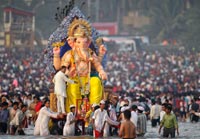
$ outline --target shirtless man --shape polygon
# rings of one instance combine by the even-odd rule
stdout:
[[[136,128],[134,124],[130,121],[131,115],[131,114],[130,110],[126,110],[125,109],[124,114],[125,121],[121,123],[119,135],[121,137],[124,139],[135,139],[136,137]]]

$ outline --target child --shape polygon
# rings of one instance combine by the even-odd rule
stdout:
[[[161,122],[159,130],[159,135],[163,126],[164,126],[163,133],[163,137],[169,137],[170,134],[171,138],[174,138],[175,136],[175,130],[177,130],[177,135],[179,135],[178,124],[175,116],[172,112],[171,114],[172,106],[171,104],[167,104],[166,107],[165,111],[166,113],[163,117],[162,121]]]

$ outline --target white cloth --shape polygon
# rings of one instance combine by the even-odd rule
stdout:
[[[166,113],[166,112],[162,110],[160,113],[160,120],[161,122],[163,118]],[[172,114],[174,114],[172,110],[171,113]]]
[[[115,125],[115,126],[119,125],[119,122],[116,121],[111,119],[107,114],[105,118],[106,121],[105,126],[103,132],[103,137],[108,137],[111,135],[109,133],[110,129],[110,125]]]
[[[66,97],[66,82],[68,82],[72,84],[73,82],[74,84],[74,81],[67,78],[65,74],[61,71],[60,71],[58,72],[57,72],[53,79],[54,85],[55,83],[54,91],[56,95],[60,95],[61,96]]]
[[[117,121],[117,115],[115,109],[111,108],[110,113],[109,111],[110,118],[111,120],[116,121]]]
[[[15,109],[9,107],[8,110],[9,108],[9,121],[12,121],[16,114],[18,109],[17,110],[13,110]]]
[[[135,111],[131,111],[131,117],[130,121],[135,125],[136,128],[137,126],[138,116],[136,112]]]
[[[103,133],[103,137],[109,137],[110,135],[109,130],[110,126],[106,121]]]
[[[70,122],[74,120],[75,119],[75,115],[71,112],[67,114],[66,122],[63,129],[63,136],[74,136],[75,132],[75,122],[74,122],[70,124]]]
[[[29,108],[30,104],[34,101],[29,99],[25,102],[27,102],[27,105]]]
[[[29,107],[32,102],[33,102],[33,100],[27,99],[25,101],[24,99],[24,104],[25,104]]]
[[[65,108],[64,101],[65,97],[58,95],[57,96],[57,112],[60,113],[60,112],[65,113]]]
[[[101,132],[102,128],[103,130],[103,137],[108,137],[109,135],[109,129],[110,125],[109,124],[113,125],[117,125],[120,123],[118,122],[117,122],[111,119],[110,118],[108,115],[106,110],[103,110],[103,112],[100,108],[98,109],[94,112],[94,114],[92,118],[94,119],[94,125],[97,131]],[[104,122],[105,124],[104,130],[103,128]]]
[[[161,122],[166,112],[162,110],[160,113],[160,120]]]
[[[95,111],[93,116],[92,119],[94,119],[94,125],[97,131],[101,132],[102,129],[105,121],[106,121],[107,112],[104,110],[102,112],[100,108]]]
[[[22,112],[22,111],[18,109],[16,112],[16,114],[12,120],[10,121],[10,125],[13,125],[18,126],[22,124],[22,122],[24,119],[26,115],[26,114]]]
[[[54,88],[54,92],[57,96],[57,106],[58,112],[66,113],[65,112],[64,99],[66,96],[66,82],[73,83],[74,83],[74,81],[67,78],[65,74],[61,71],[60,71],[58,72],[57,72],[53,79],[54,85],[55,83]]]
[[[161,107],[160,105],[156,104],[154,105],[152,105],[150,112],[150,119],[158,119],[160,115]]]
[[[49,135],[49,131],[48,124],[50,117],[56,118],[58,115],[58,113],[55,113],[50,110],[50,109],[45,106],[44,107],[43,106],[39,112],[39,114],[35,124],[34,133],[34,135],[46,136]]]

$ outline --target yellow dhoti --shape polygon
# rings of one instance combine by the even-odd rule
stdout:
[[[80,89],[81,87],[85,87],[86,82],[87,84],[88,78],[89,77],[80,77],[80,79],[77,78],[79,77],[74,77],[76,78],[69,78],[71,79],[78,82],[77,84],[68,84],[67,90],[66,107],[66,111],[69,112],[70,112],[69,106],[73,104],[74,105],[76,105],[77,99],[82,99],[82,97]],[[98,104],[102,98],[102,93],[103,89],[102,91],[102,85],[100,79],[97,77],[90,77],[90,85],[89,102],[90,104],[94,104],[94,103]],[[78,104],[78,109],[80,109],[80,104]]]

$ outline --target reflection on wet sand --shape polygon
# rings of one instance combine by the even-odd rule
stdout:
[[[86,136],[88,135],[82,136],[71,136],[67,137],[54,135],[42,137],[38,136],[33,136],[33,127],[29,127],[28,129],[25,129],[26,136],[18,136],[4,135],[0,135],[0,139],[95,139],[91,136]],[[183,122],[179,122],[180,134],[176,139],[199,139],[200,137],[200,128],[199,123],[190,123],[189,121],[184,123]],[[161,139],[162,137],[162,136],[158,134],[158,127],[156,128],[152,128],[151,125],[150,121],[148,121],[147,128],[147,132],[144,137],[138,138],[136,139]],[[119,137],[109,137],[107,138],[103,138],[106,139],[119,139]]]

